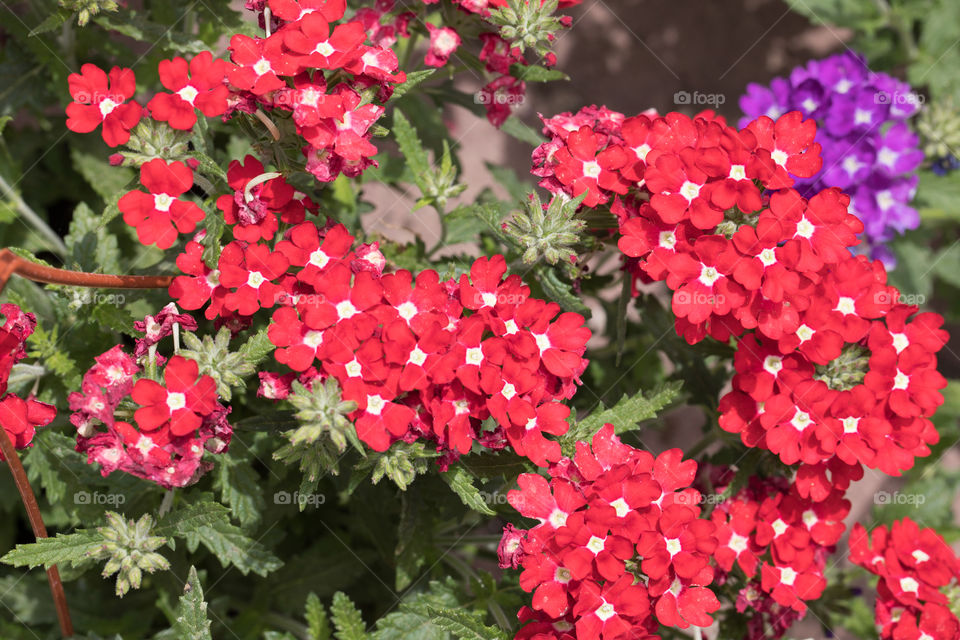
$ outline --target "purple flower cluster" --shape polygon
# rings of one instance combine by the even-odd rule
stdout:
[[[796,180],[796,188],[808,196],[828,187],[839,187],[851,195],[851,209],[864,223],[864,250],[887,261],[892,257],[884,243],[906,230],[916,228],[919,223],[918,213],[908,205],[914,195],[918,179],[915,171],[925,158],[918,146],[918,137],[911,132],[905,121],[919,111],[921,98],[905,83],[885,74],[871,71],[862,57],[851,53],[842,53],[795,68],[787,78],[775,78],[768,87],[751,83],[739,103],[746,117],[741,121],[741,127],[762,114],[774,118],[797,109],[818,122],[816,141],[822,145],[823,169],[811,178]]]

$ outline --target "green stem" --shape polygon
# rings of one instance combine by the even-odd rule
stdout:
[[[22,217],[28,222],[30,226],[48,242],[49,246],[55,252],[65,256],[68,252],[67,248],[58,234],[54,232],[42,218],[28,206],[26,202],[16,193],[11,185],[0,174],[0,192],[11,200]]]

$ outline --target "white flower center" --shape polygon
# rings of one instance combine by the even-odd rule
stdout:
[[[272,68],[270,62],[266,58],[261,58],[252,67],[256,74],[260,76],[270,72]]]
[[[779,372],[783,368],[782,357],[770,355],[766,357],[763,364],[763,368],[772,375],[777,376]]]
[[[899,154],[891,149],[884,147],[879,150],[877,157],[877,162],[888,167],[888,168],[893,169],[895,164],[899,158]]]
[[[497,297],[495,293],[489,292],[483,292],[480,296],[483,307],[494,307],[497,302]]]
[[[419,366],[423,365],[428,355],[417,346],[410,353],[408,360],[409,363]]]
[[[812,338],[816,331],[804,323],[796,330],[796,334],[799,339],[801,344]]]
[[[330,257],[322,251],[322,249],[318,248],[311,253],[309,259],[309,263],[317,267],[322,269],[328,264]]]
[[[584,162],[582,170],[585,177],[592,178],[597,178],[601,174],[602,170],[601,166],[595,161]]]
[[[680,540],[675,538],[676,539],[666,539],[666,548],[672,557],[674,556],[682,550],[682,546]]]
[[[548,521],[552,527],[557,528],[564,526],[567,520],[568,514],[558,508],[555,508],[548,517]]]
[[[860,417],[851,416],[843,419],[842,423],[843,429],[844,434],[852,434],[858,432],[858,428]]]
[[[859,109],[855,109],[854,116],[854,125],[867,125],[871,124],[873,117],[872,113],[868,110]]]
[[[728,177],[731,179],[738,181],[745,180],[746,178],[745,166],[740,164],[732,165]]]
[[[910,378],[908,376],[898,369],[895,376],[893,390],[906,390],[909,386]]]
[[[837,307],[833,310],[839,311],[845,315],[856,314],[856,304],[854,298],[843,296],[838,299]]]
[[[547,350],[551,348],[551,343],[548,336],[545,334],[532,334],[535,340],[538,348],[541,354]]]
[[[134,447],[143,454],[146,455],[156,446],[152,439],[148,436],[141,436]]]
[[[104,118],[112,112],[120,103],[116,102],[110,98],[106,98],[100,102],[98,106],[102,116]]]
[[[516,389],[514,385],[510,383],[505,383],[503,387],[500,392],[504,397],[508,400],[512,399],[516,394]]]
[[[186,398],[184,393],[180,392],[169,392],[167,396],[166,403],[168,408],[171,412],[186,408]]]
[[[347,319],[357,314],[359,312],[350,300],[344,300],[336,304],[336,310],[340,319]]]
[[[793,418],[791,419],[790,424],[799,431],[804,431],[812,423],[812,419],[808,413],[798,409],[797,410]]]
[[[647,156],[651,149],[650,145],[646,143],[645,143],[633,148],[634,153],[638,156],[640,160],[645,160]]]
[[[911,577],[905,577],[900,580],[900,587],[902,591],[907,592],[914,593],[918,593],[919,587],[918,581]]]
[[[807,528],[813,527],[819,520],[818,516],[816,514],[812,509],[808,509],[802,513],[802,520]]]
[[[876,200],[879,207],[885,212],[896,204],[896,200],[890,190],[882,190],[876,194]]]
[[[194,103],[194,101],[199,93],[197,89],[191,85],[187,85],[175,93],[183,100],[188,103],[192,106]]]
[[[604,601],[604,603],[596,610],[595,615],[603,622],[604,622],[617,614],[613,605]]]
[[[469,413],[469,403],[465,400],[458,400],[453,402],[455,410],[455,415],[463,415]]]
[[[787,161],[789,156],[786,152],[779,149],[775,149],[771,154],[772,159],[778,166],[784,167]]]
[[[596,536],[592,536],[585,545],[587,549],[591,551],[595,555],[599,554],[600,552],[604,550],[605,544],[605,538],[601,538]]]
[[[732,550],[739,555],[746,550],[748,547],[749,538],[735,533],[733,533],[730,540],[727,545]]]
[[[659,247],[667,249],[674,249],[677,241],[675,233],[672,231],[661,231],[659,235]]]
[[[355,358],[345,365],[345,370],[348,376],[352,378],[355,377],[360,377],[362,373],[362,366]]]
[[[760,252],[758,256],[761,262],[764,267],[769,267],[777,262],[775,252],[773,248],[767,248]]]
[[[815,230],[815,226],[804,216],[798,221],[795,235],[807,239],[811,238]]]
[[[555,572],[554,581],[561,584],[565,584],[569,583],[572,577],[571,572],[567,569],[563,567],[558,567]]]
[[[323,342],[324,333],[322,331],[310,330],[303,336],[303,344],[313,349],[317,349]]]
[[[699,194],[702,185],[697,184],[686,180],[681,187],[679,193],[689,202],[696,198]]]
[[[536,428],[538,423],[536,417],[531,417],[527,422],[525,426],[525,431],[530,431]]]
[[[154,194],[154,206],[156,210],[163,212],[169,211],[170,207],[174,200],[174,198],[168,194],[164,193]]]
[[[630,507],[626,502],[623,497],[621,497],[610,503],[610,506],[614,508],[616,513],[617,517],[623,518],[630,511]]]
[[[470,365],[479,366],[483,361],[483,352],[481,347],[475,347],[466,349],[465,358],[466,364]]]
[[[717,280],[721,277],[721,274],[717,271],[715,267],[704,265],[702,265],[701,273],[699,277],[699,281],[708,287],[712,287]]]
[[[918,549],[912,552],[912,557],[919,563],[925,562],[929,560],[930,556],[923,551]]]
[[[902,352],[909,344],[909,340],[905,333],[892,333],[893,345],[897,353]]]
[[[381,414],[386,403],[382,397],[378,395],[367,395],[367,405],[366,412],[372,414],[377,415]]]
[[[518,327],[514,319],[510,319],[505,322],[505,331],[507,335],[512,335],[518,332]]]
[[[795,570],[790,567],[780,567],[780,582],[787,586],[793,586],[798,574]]]
[[[778,537],[784,533],[787,530],[788,526],[782,519],[779,518],[770,525],[773,529],[776,537]]]
[[[267,280],[259,271],[254,271],[249,273],[247,282],[246,284],[252,288],[257,289]]]
[[[403,303],[396,308],[399,316],[403,319],[408,322],[417,315],[418,309],[414,303],[408,301]]]

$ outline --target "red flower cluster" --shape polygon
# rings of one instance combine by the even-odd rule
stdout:
[[[822,464],[835,459],[846,465],[868,465],[895,476],[912,465],[914,457],[926,455],[937,436],[929,417],[943,400],[938,391],[947,383],[936,370],[936,353],[947,341],[940,317],[900,303],[898,291],[887,284],[883,264],[849,253],[863,224],[848,211],[849,198],[836,189],[826,189],[807,200],[792,189],[793,176],[810,177],[821,167],[814,123],[793,111],[775,121],[762,117],[738,131],[708,113],[691,119],[675,112],[662,117],[642,115],[627,119],[604,109],[591,108],[545,120],[545,131],[554,137],[534,153],[535,174],[544,177],[540,185],[575,196],[585,192],[588,207],[609,201],[620,220],[620,249],[632,259],[630,268],[646,280],[663,280],[671,290],[677,332],[693,344],[708,335],[723,342],[738,335],[733,391],[721,399],[721,428],[741,435],[745,444],[770,449],[786,464],[812,465],[805,474],[822,474]]]
[[[827,559],[845,530],[844,519],[849,514],[850,502],[843,498],[845,488],[832,490],[825,499],[815,500],[801,495],[796,484],[783,478],[763,478],[754,475],[745,487],[717,505],[710,515],[717,528],[718,547],[714,555],[718,570],[717,583],[726,583],[732,573],[737,573],[746,585],[738,592],[737,611],[751,610],[756,613],[749,622],[749,639],[754,640],[769,637],[768,632],[773,629],[772,637],[781,637],[806,610],[806,602],[820,597],[826,585],[824,574]],[[722,494],[733,477],[731,470],[715,469],[712,474],[714,490]]]
[[[31,395],[25,400],[12,393],[7,393],[8,380],[13,366],[27,355],[24,347],[26,340],[33,332],[36,326],[36,320],[33,314],[24,312],[15,304],[2,304],[0,310],[5,320],[0,329],[0,428],[4,429],[16,449],[31,447],[36,428],[50,423],[57,414],[54,406],[38,401]],[[0,461],[6,459],[0,451]]]
[[[946,586],[960,582],[960,562],[944,539],[932,529],[921,529],[909,517],[896,522],[889,529],[882,524],[869,532],[860,524],[854,526],[850,539],[850,560],[878,576],[878,598],[875,605],[877,628],[882,640],[954,640],[960,636],[960,622],[949,606],[954,605],[943,592]]]
[[[231,409],[219,404],[214,381],[210,376],[199,375],[197,362],[176,355],[169,359],[163,371],[163,384],[146,377],[135,378],[141,371],[134,358],[117,346],[95,358],[96,364],[85,373],[80,392],[72,392],[68,398],[72,414],[70,420],[77,428],[77,450],[88,454],[88,463],[98,463],[104,477],[117,470],[150,480],[166,488],[190,485],[213,466],[202,460],[204,450],[219,454],[227,450],[233,430],[226,419]],[[155,319],[148,316],[143,325],[153,343],[170,333],[170,326],[180,316],[166,307]],[[115,413],[122,404],[122,413],[133,413],[135,424],[118,420]],[[106,426],[106,430],[97,430],[98,425]]]
[[[502,256],[478,259],[461,279],[441,282],[436,271],[383,273],[384,260],[374,244],[352,250],[354,239],[341,224],[321,230],[310,221],[292,227],[273,251],[266,245],[235,241],[223,249],[216,271],[203,264],[200,245],[192,242],[177,263],[187,275],[176,278],[169,291],[186,309],[198,309],[208,302],[207,318],[230,315],[246,318],[262,308],[278,306],[268,333],[277,361],[293,370],[286,375],[262,373],[261,395],[284,399],[295,376],[308,385],[332,375],[340,384],[345,399],[357,401],[358,408],[353,416],[360,439],[381,452],[397,439],[429,438],[450,453],[444,462],[470,451],[474,442],[497,450],[508,444],[541,466],[560,458],[560,446],[542,435],[566,433],[569,408],[556,401],[571,397],[587,362],[581,357],[590,334],[581,315],[561,312],[558,305],[531,298],[518,276],[505,277],[506,263]],[[499,426],[493,430],[481,430],[480,423],[491,415]]]
[[[592,446],[578,442],[576,456],[551,467],[551,481],[533,473],[518,477],[520,489],[509,492],[508,500],[523,516],[540,520],[540,524],[524,532],[507,526],[499,549],[502,568],[521,567],[520,586],[533,594],[533,609],[523,609],[518,617],[530,622],[519,631],[516,638],[579,640],[655,638],[658,624],[681,628],[709,626],[720,604],[709,587],[715,575],[709,559],[717,548],[716,527],[710,520],[700,518],[701,493],[690,487],[698,469],[695,461],[683,461],[680,449],[669,450],[657,457],[623,444],[614,434],[614,425],[607,424],[593,437]]]

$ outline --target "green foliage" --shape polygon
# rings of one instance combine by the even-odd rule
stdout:
[[[474,484],[474,479],[471,473],[464,467],[455,466],[441,475],[451,488],[458,496],[465,506],[479,513],[487,515],[494,515],[493,511],[485,502],[479,490]]]
[[[210,622],[207,615],[207,604],[204,600],[204,594],[195,567],[191,566],[177,609],[174,630],[178,637],[187,640],[213,640],[210,631]]]
[[[655,418],[660,411],[671,403],[679,394],[681,385],[675,381],[654,390],[646,395],[641,391],[632,396],[624,395],[616,405],[603,409],[597,409],[586,418],[578,422],[562,437],[563,447],[573,447],[576,441],[587,441],[607,423],[612,423],[617,435],[637,429],[644,420]]]

